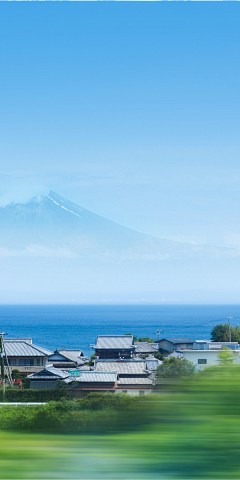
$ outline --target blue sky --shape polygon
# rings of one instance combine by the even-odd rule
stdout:
[[[181,241],[240,247],[240,201],[239,122],[240,38],[238,2],[137,3],[133,2],[105,3],[86,2],[40,3],[20,3],[2,2],[0,21],[1,102],[0,131],[0,188],[3,200],[15,201],[50,188],[94,212],[145,233]]]

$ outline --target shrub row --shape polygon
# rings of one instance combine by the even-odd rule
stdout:
[[[79,400],[69,400],[63,399],[60,401],[50,402],[45,405],[37,406],[2,406],[0,409],[0,421],[1,429],[6,430],[22,430],[42,432],[67,433],[101,433],[135,428],[144,423],[144,413],[147,409],[143,408],[143,403],[140,398],[133,399],[125,394],[90,394],[89,396]]]
[[[10,388],[6,390],[4,401],[7,402],[42,402],[57,401],[64,397],[68,397],[68,392],[65,390],[58,389],[34,390],[27,389],[25,390],[19,390]]]

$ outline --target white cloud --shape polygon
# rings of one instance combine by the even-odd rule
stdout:
[[[31,244],[22,249],[17,250],[0,247],[0,257],[42,257],[73,258],[80,256],[75,253],[62,247],[54,248],[50,248],[46,247],[36,244]]]
[[[45,186],[33,185],[27,185],[22,182],[20,184],[10,185],[6,187],[1,187],[0,196],[0,206],[8,205],[13,203],[14,204],[24,204],[34,198],[38,201],[40,201],[42,197],[48,195],[49,191],[49,188]]]

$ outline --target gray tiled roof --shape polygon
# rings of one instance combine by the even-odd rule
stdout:
[[[152,356],[148,356],[150,357],[146,358],[147,369],[153,371],[155,371],[159,366],[162,362],[161,362],[157,359]]]
[[[141,378],[143,377],[130,377],[126,378],[120,378],[118,381],[118,386],[129,385],[146,385],[150,386],[153,385],[153,379],[147,377]]]
[[[59,352],[59,353],[67,358],[67,359],[77,363],[83,363],[80,356],[81,356],[81,350],[71,350],[61,349],[57,351]]]
[[[56,364],[60,364],[65,361],[67,362],[69,361],[74,363],[78,365],[82,365],[84,363],[83,359],[84,358],[80,356],[82,351],[78,350],[74,350],[58,349],[60,350],[56,350],[53,354],[49,356],[49,361],[54,363],[56,366]]]
[[[160,342],[166,340],[164,341],[168,341],[174,344],[185,343],[193,343],[196,341],[189,338],[164,338],[160,340]]]
[[[97,338],[97,340],[95,348],[100,349],[130,349],[134,348],[133,343],[133,336],[123,335],[111,335],[107,336],[99,335]]]
[[[145,353],[152,353],[158,351],[159,347],[158,343],[139,342],[138,342],[135,342],[134,344],[136,348],[135,351],[136,354]]]
[[[80,370],[81,371],[91,371],[92,369],[93,368],[87,365],[81,365]]]
[[[80,374],[79,376],[72,375],[70,376],[65,379],[64,380],[65,383],[68,384],[75,382],[80,378]]]
[[[183,358],[183,353],[180,352],[180,351],[176,351],[172,353],[166,356],[168,357],[165,358],[169,358],[173,357],[178,358]],[[201,351],[203,351],[202,349]]]
[[[9,343],[6,339],[4,342],[7,356],[11,357],[14,356],[24,356],[24,357],[28,356],[32,357],[41,356],[47,356],[53,353],[53,352],[29,343],[25,341],[17,341],[15,342],[11,340]]]
[[[50,357],[48,361],[54,365],[54,367],[66,370],[67,369],[78,368],[79,366],[78,364],[76,368],[76,366],[75,362],[67,361],[68,360],[58,361],[53,361]]]
[[[76,377],[76,381],[80,383],[90,383],[94,382],[98,383],[107,382],[111,382],[115,383],[117,380],[117,373],[115,372],[97,372],[94,371],[90,372],[83,372],[80,377]]]
[[[50,380],[57,379],[64,379],[68,377],[69,377],[69,373],[67,373],[55,368],[52,366],[48,366],[46,367],[40,371],[32,374],[28,376],[28,378],[36,380],[45,380],[52,379]]]
[[[136,374],[145,373],[146,369],[146,362],[144,361],[138,361],[133,360],[125,361],[107,361],[109,360],[103,361],[99,360],[96,364],[96,368],[95,371],[115,371],[119,374]]]
[[[20,338],[8,337],[3,340],[6,342],[10,342],[10,341],[14,342],[19,341],[24,341],[28,343],[32,344],[32,339],[30,337],[24,338]]]

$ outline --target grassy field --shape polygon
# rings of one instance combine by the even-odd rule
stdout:
[[[104,426],[100,434],[77,434],[73,435],[11,431],[0,431],[0,479],[7,479],[127,479],[138,479],[142,480],[165,479],[240,479],[240,366],[226,365],[210,369],[202,375],[194,377],[175,385],[171,394],[154,396],[144,400],[148,422],[140,423],[134,431],[124,431],[119,427],[117,433],[104,433]]]
[[[70,478],[95,479],[120,479],[137,478],[141,479],[152,478],[162,478],[159,474],[159,454],[156,448],[159,444],[159,435],[152,432],[144,433],[91,436],[69,436],[17,433],[1,432],[0,463],[0,479],[66,479]]]
[[[215,425],[206,418],[202,418],[202,424],[198,421],[189,424],[184,427],[180,425],[162,425],[160,432],[158,426],[144,431],[131,433],[91,436],[93,435],[60,435],[5,432],[0,432],[0,479],[50,479],[54,478],[99,479],[130,479],[193,478],[231,478],[238,479],[240,475],[240,422],[233,417],[220,424],[215,418]]]

